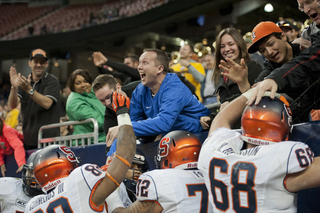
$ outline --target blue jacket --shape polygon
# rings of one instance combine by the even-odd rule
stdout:
[[[177,75],[173,73],[168,73],[164,79],[157,94],[152,98],[151,89],[141,84],[137,86],[132,95],[130,107],[130,115],[134,131],[137,136],[152,136],[161,134],[164,135],[173,130],[185,130],[191,132],[199,132],[203,129],[200,123],[200,117],[210,114],[210,111],[199,101],[181,81]]]

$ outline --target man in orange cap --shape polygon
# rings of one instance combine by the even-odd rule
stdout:
[[[263,70],[255,81],[259,82],[265,79],[265,77],[281,66],[300,54],[301,52],[299,44],[293,44],[287,41],[287,38],[285,34],[274,22],[267,21],[265,22],[261,22],[255,26],[252,32],[252,39],[253,43],[251,45],[248,49],[248,53],[253,53],[259,51],[266,59],[264,63],[264,68]],[[300,97],[301,92],[306,90],[309,86],[307,84],[297,90],[286,90],[282,91],[289,102],[295,101],[296,105],[291,106],[293,113],[293,119],[294,123],[306,122],[309,121],[309,113],[311,109],[306,111],[307,106],[309,101],[308,101],[306,96]],[[247,85],[247,87],[244,91],[248,90],[251,84],[245,83],[246,79],[246,73],[243,69],[240,76],[243,76],[241,80],[237,82],[237,78],[239,78],[239,67],[235,73],[235,69],[237,65],[231,66],[226,64],[222,68],[228,72],[223,74],[239,85]]]

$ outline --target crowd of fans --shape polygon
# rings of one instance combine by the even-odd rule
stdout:
[[[285,191],[297,192],[303,189],[320,186],[319,180],[312,179],[307,185],[299,184],[309,176],[316,174],[318,161],[306,144],[297,142],[291,143],[277,143],[288,139],[291,125],[318,119],[319,84],[318,79],[319,20],[315,18],[316,25],[312,25],[300,34],[299,30],[291,21],[283,20],[276,23],[268,21],[258,23],[251,32],[251,42],[246,40],[236,28],[224,28],[217,34],[215,51],[201,58],[196,57],[193,46],[186,43],[179,48],[180,60],[174,64],[170,54],[162,50],[146,48],[140,56],[132,54],[124,57],[124,63],[111,61],[99,51],[92,54],[94,64],[101,72],[95,79],[87,69],[78,69],[72,72],[69,78],[67,87],[62,90],[56,77],[46,72],[49,59],[45,50],[35,49],[31,51],[28,64],[32,73],[26,77],[22,76],[15,67],[10,67],[10,80],[11,86],[8,102],[0,104],[0,113],[2,126],[1,137],[14,137],[15,140],[3,139],[8,147],[2,145],[0,158],[1,174],[5,176],[5,163],[1,155],[14,153],[20,172],[25,164],[25,150],[37,149],[37,134],[40,126],[67,121],[80,121],[90,118],[96,119],[99,127],[99,142],[106,143],[107,153],[107,165],[105,178],[97,178],[103,171],[91,165],[77,168],[79,163],[73,152],[65,146],[50,146],[43,149],[35,158],[34,171],[36,178],[43,178],[38,173],[37,164],[52,152],[58,152],[61,158],[73,158],[73,174],[83,174],[85,180],[76,184],[67,178],[70,172],[64,176],[65,180],[44,180],[39,183],[46,193],[55,190],[56,185],[62,181],[77,188],[82,187],[82,182],[91,183],[90,175],[94,174],[96,180],[102,183],[83,193],[81,197],[90,196],[90,207],[96,209],[103,208],[103,201],[107,196],[108,208],[120,212],[125,212],[124,207],[132,211],[136,205],[142,209],[153,208],[155,212],[169,211],[175,208],[165,202],[179,203],[173,198],[169,199],[161,193],[164,189],[153,187],[150,193],[154,199],[146,199],[147,195],[143,194],[149,187],[157,184],[167,186],[163,181],[170,177],[177,186],[186,180],[181,177],[190,176],[190,180],[195,180],[194,174],[201,174],[196,183],[207,187],[210,195],[216,199],[210,199],[209,212],[215,211],[222,212],[228,208],[217,197],[215,190],[209,190],[213,183],[222,188],[214,167],[219,167],[229,181],[222,186],[238,189],[241,176],[254,180],[255,174],[264,183],[272,180],[277,186],[266,189],[271,192],[275,191],[290,201],[283,208],[295,211],[294,195]],[[137,153],[135,146],[135,138],[147,142],[160,141],[156,158],[160,168],[200,169],[195,172],[173,171],[163,172],[158,170],[147,175],[142,174],[146,169],[135,174],[135,170],[145,164],[143,153]],[[60,132],[55,131],[47,132],[43,137],[53,137],[92,132],[93,124],[81,124],[71,127],[60,128]],[[179,145],[181,138],[190,137],[187,148],[193,147],[190,153],[186,151],[176,155],[189,162],[179,164],[179,160],[168,163],[172,158],[169,153]],[[259,159],[269,162],[277,157],[282,159],[280,165],[268,164],[274,176],[268,179],[252,165],[264,166]],[[258,198],[249,196],[248,205],[255,210],[263,208],[272,209],[274,204],[266,205],[259,201],[269,197],[266,192],[261,192],[263,196]],[[270,144],[273,149],[262,146],[264,151],[272,154],[255,159],[245,149],[261,149],[255,145],[265,145]],[[300,9],[312,18],[316,17],[305,8],[314,10],[320,17],[320,10],[316,1],[300,5]],[[193,133],[208,131],[208,139],[203,150]],[[128,166],[132,171],[132,176],[127,174],[121,192],[116,191],[108,198],[125,175]],[[105,8],[101,15],[104,19],[119,13]],[[248,171],[245,175],[228,175],[228,162],[232,167],[232,171],[239,172]],[[256,118],[259,114],[268,111],[281,116],[277,119],[270,115]],[[208,109],[209,104],[221,103],[218,111]],[[269,123],[264,126],[255,131],[253,125],[260,122]],[[238,163],[243,156],[254,163]],[[240,202],[232,204],[240,212],[243,207]],[[116,184],[103,193],[100,188],[112,184]],[[26,210],[39,208],[28,202]],[[257,184],[255,191],[264,191],[264,187]],[[252,55],[264,60],[263,67]],[[316,33],[305,34],[312,27]],[[91,14],[90,23],[94,23],[95,15]],[[22,134],[17,131],[20,124],[22,123]],[[242,128],[242,134],[231,130]],[[141,191],[130,190],[130,184]],[[235,153],[243,153],[235,157],[229,157]],[[300,165],[303,156],[305,167]],[[253,186],[245,189],[241,191],[252,190]],[[188,198],[181,198],[187,204]],[[272,93],[263,93],[269,89]],[[247,182],[244,186],[255,183]],[[12,133],[4,135],[4,131]],[[310,169],[303,171],[309,165]],[[137,182],[140,175],[142,180]],[[271,122],[267,119],[276,119]],[[285,177],[287,182],[283,185]]]

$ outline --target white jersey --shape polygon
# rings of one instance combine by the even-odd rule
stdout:
[[[199,170],[166,169],[161,170],[155,170],[144,173],[139,177],[139,181],[137,185],[137,197],[140,201],[153,200],[157,201],[162,207],[164,212],[170,212],[181,213],[190,212],[213,213],[212,208],[209,203],[207,190],[205,186],[203,175]]]
[[[300,142],[288,141],[266,146],[260,146],[240,151],[243,143],[238,132],[224,128],[219,128],[212,133],[202,146],[199,158],[198,167],[205,175],[205,182],[209,192],[210,201],[214,207],[214,212],[240,212],[244,213],[249,212],[272,212],[291,213],[297,211],[295,202],[295,194],[285,190],[286,183],[285,178],[287,174],[299,172],[307,168],[313,162],[313,153],[307,145]]]
[[[4,178],[0,178],[0,212],[3,213],[23,213],[25,208],[25,206],[27,203],[31,198],[24,193],[22,186],[22,179],[13,178],[9,177],[2,177]]]
[[[106,213],[107,211],[105,205],[99,206],[99,208],[95,207],[90,198],[93,192],[94,187],[105,177],[105,172],[95,165],[91,164],[86,164],[82,166],[77,168],[66,178],[53,190],[46,194],[37,196],[30,200],[26,206],[25,211],[26,213],[33,212],[31,213],[40,212],[69,212],[82,213],[99,212]]]
[[[128,195],[128,194],[125,184],[122,182],[119,187],[119,195],[122,202],[125,208],[126,208],[132,204],[132,202]]]

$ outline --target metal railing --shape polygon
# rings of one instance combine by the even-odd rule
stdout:
[[[206,107],[210,110],[214,108],[220,107],[221,105],[221,103],[220,102],[216,102],[214,103],[213,103],[205,105],[205,107]]]
[[[88,145],[92,144],[92,138],[93,140],[93,144],[97,144],[98,142],[98,137],[99,131],[98,133],[99,128],[96,119],[92,118],[91,118],[81,121],[69,121],[65,122],[46,125],[42,126],[39,130],[38,137],[38,148],[42,148],[53,144],[65,145],[69,147],[82,146]],[[42,134],[44,129],[59,128],[65,126],[76,125],[88,123],[89,123],[92,122],[94,126],[93,132],[75,135],[60,136],[48,138],[42,138]]]

